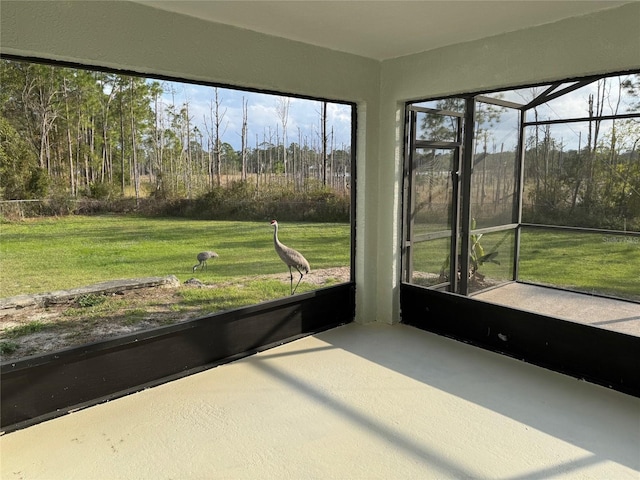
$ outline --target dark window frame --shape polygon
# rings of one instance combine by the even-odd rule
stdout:
[[[469,235],[514,229],[515,235],[513,281],[538,285],[537,283],[518,280],[518,263],[521,227],[544,230],[554,229],[558,231],[609,234],[640,238],[640,232],[599,229],[559,225],[551,225],[522,222],[524,173],[523,162],[525,145],[524,136],[525,127],[552,124],[565,124],[586,121],[590,118],[571,118],[552,120],[526,121],[525,116],[528,110],[604,78],[609,78],[618,76],[640,74],[640,70],[630,70],[580,77],[574,77],[557,81],[540,82],[491,90],[480,90],[441,97],[432,97],[405,102],[403,173],[402,223],[402,234],[403,242],[401,263],[402,267],[401,276],[402,281],[412,285],[408,274],[412,269],[406,252],[412,248],[412,233],[408,225],[410,221],[412,201],[411,192],[412,179],[410,172],[412,161],[412,148],[423,147],[440,148],[452,148],[461,146],[463,150],[453,184],[454,193],[460,187],[462,191],[461,199],[454,198],[455,220],[461,222],[462,238],[455,241],[460,244],[462,252],[468,250]],[[470,201],[469,194],[471,175],[464,175],[465,170],[472,172],[473,140],[473,135],[461,135],[455,142],[437,142],[426,140],[417,140],[412,145],[412,138],[415,132],[410,127],[411,111],[417,111],[461,117],[465,124],[464,131],[473,131],[476,102],[486,103],[515,109],[521,111],[518,146],[520,158],[516,167],[517,182],[514,215],[511,223],[494,227],[470,229]],[[549,85],[549,88],[527,104],[516,103],[489,96],[490,94]],[[465,102],[465,112],[453,112],[421,106],[421,103],[438,101],[456,99]],[[468,296],[465,275],[456,280],[452,274],[450,282],[429,286],[429,288],[442,289],[462,283],[462,293]],[[590,121],[604,120],[640,118],[640,111],[632,114],[607,115],[593,116]],[[452,253],[452,272],[459,261],[460,271],[465,271],[469,260],[463,255],[458,261]],[[634,300],[596,293],[592,295],[638,303]],[[553,93],[554,88],[573,82],[573,84]],[[561,287],[550,287],[579,293],[583,292]],[[462,182],[455,181],[461,177]],[[472,294],[483,292],[479,290]],[[455,287],[451,291],[458,291]]]
[[[640,349],[640,337],[606,330],[591,326],[482,301],[472,297],[443,290],[450,285],[456,286],[456,281],[425,287],[411,283],[405,272],[412,267],[407,265],[406,249],[403,244],[400,290],[401,322],[460,341],[632,395],[640,397],[640,379],[637,353]],[[405,106],[405,126],[403,192],[403,241],[411,240],[407,232],[407,223],[411,215],[410,179],[411,143],[412,132],[408,131],[410,106],[420,103],[455,98],[466,100],[468,113],[469,102],[488,100],[482,94],[545,85],[553,82],[546,82],[494,90],[478,91],[408,102]],[[517,232],[521,227],[554,228],[562,230],[591,232],[595,229],[530,224],[522,222],[522,204],[520,195],[516,220]],[[634,70],[563,80],[552,84],[559,85],[572,81],[582,85],[607,77],[640,73]],[[524,148],[523,133],[525,127],[537,122],[524,122],[521,116],[519,135],[520,150]],[[514,279],[517,279],[518,251],[519,236],[516,234]],[[460,205],[461,216],[468,215],[469,205]],[[640,114],[622,115],[616,118],[639,118]],[[469,149],[471,145],[468,134],[463,139]],[[523,173],[520,167],[518,174],[520,185],[523,181]],[[639,233],[622,232],[626,235],[639,236]],[[557,123],[568,123],[575,120],[568,119]],[[518,106],[507,101],[509,107]],[[474,128],[470,122],[466,128]],[[463,238],[462,247],[464,252],[465,243]],[[498,105],[506,102],[494,101]],[[541,120],[539,124],[550,123]]]

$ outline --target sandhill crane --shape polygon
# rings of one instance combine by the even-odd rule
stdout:
[[[205,251],[203,252],[202,252],[197,255],[197,259],[199,263],[197,264],[193,267],[193,272],[195,272],[198,266],[200,266],[202,271],[202,269],[206,268],[207,264],[206,262],[211,258],[217,258],[218,256],[217,252],[211,251]]]
[[[290,274],[290,287],[291,295],[294,294],[304,274],[308,274],[310,271],[310,265],[303,255],[299,252],[282,244],[278,238],[278,222],[272,219],[271,224],[274,228],[274,245],[277,253],[284,263],[288,266]],[[297,283],[294,289],[292,282],[293,280],[292,267],[296,269],[300,275]]]

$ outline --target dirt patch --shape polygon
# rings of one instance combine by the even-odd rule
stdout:
[[[2,350],[1,359],[3,363],[38,354],[43,354],[133,333],[161,326],[175,324],[210,313],[198,305],[185,305],[181,293],[186,289],[213,289],[232,285],[241,288],[249,282],[262,279],[278,279],[288,286],[290,277],[287,273],[236,279],[232,281],[210,284],[204,283],[195,278],[182,284],[122,290],[84,298],[85,304],[96,303],[80,308],[76,298],[65,303],[44,305],[31,305],[16,309],[8,309],[0,314],[0,346]],[[313,271],[304,277],[303,282],[320,287],[349,281],[349,267],[339,267]]]

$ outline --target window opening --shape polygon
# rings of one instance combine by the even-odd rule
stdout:
[[[89,293],[78,293],[64,306],[51,299],[47,317],[26,315],[33,309],[20,309],[2,323],[0,334],[3,361],[77,345],[290,296],[290,268],[298,294],[353,282],[354,156],[355,104],[168,78],[142,76],[134,72],[101,70],[78,65],[54,64],[4,56],[0,61],[2,146],[0,186],[2,218],[2,271],[13,272],[0,286],[0,298],[41,295],[116,281],[145,278],[175,279],[172,288],[92,288]],[[272,219],[279,221],[278,241],[301,252],[312,267],[309,273],[281,258],[274,244]]]
[[[470,296],[512,281],[640,302],[640,161],[640,73],[587,78],[521,88],[408,103],[405,173],[404,282]],[[434,171],[447,171],[447,181],[435,179]]]

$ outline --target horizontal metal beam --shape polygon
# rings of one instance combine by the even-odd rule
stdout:
[[[640,237],[640,232],[633,231],[604,229],[583,227],[563,226],[543,224],[521,223],[521,227],[536,229],[542,229],[562,231],[572,232],[593,233],[625,236]]]
[[[436,109],[411,105],[407,108],[409,110],[417,112],[432,114],[447,116],[452,116],[462,118],[464,117],[464,112],[457,112],[449,110],[440,109]]]
[[[434,232],[419,234],[415,234],[412,243],[419,243],[432,240],[451,237],[452,234],[451,231],[437,231],[439,232]]]
[[[490,233],[503,231],[516,229],[519,225],[516,223],[512,223],[510,224],[506,224],[476,229],[471,230],[469,233],[473,235]]]
[[[459,142],[437,141],[420,140],[416,140],[414,144],[415,148],[429,148],[448,149],[452,149],[460,146],[462,144]]]
[[[479,95],[473,98],[477,101],[482,103],[486,103],[504,107],[511,108],[519,110],[524,108],[524,105],[522,104],[488,96]]]
[[[610,115],[587,117],[572,118],[570,119],[543,120],[528,122],[524,122],[523,127],[539,125],[560,124],[588,122],[608,120],[612,120],[629,119],[636,118],[640,119],[640,112],[638,113],[622,114],[614,115]]]

